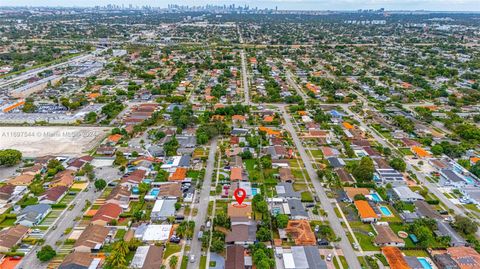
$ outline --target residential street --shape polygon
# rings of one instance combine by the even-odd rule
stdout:
[[[200,227],[206,222],[210,193],[211,184],[214,170],[215,162],[215,157],[217,146],[218,138],[214,137],[211,141],[205,174],[203,183],[202,188],[200,191],[199,202],[197,205],[197,214],[195,218],[195,228],[191,245],[188,267],[187,268],[195,269],[200,268],[201,247],[202,245],[201,241],[198,238],[198,232],[200,231]],[[190,261],[190,256],[195,254],[195,260],[192,264]]]
[[[85,204],[88,199],[91,203],[102,194],[99,191],[95,192],[95,189],[92,185],[88,191],[80,192],[70,204],[75,206],[72,210],[68,210],[68,206],[48,230],[44,237],[45,241],[44,245],[51,245],[54,249],[58,249],[55,243],[60,240],[64,240],[63,235],[64,231],[68,228],[73,227],[75,222],[75,218],[82,215]],[[36,251],[40,250],[41,246],[35,246],[22,260],[18,267],[19,268],[29,269],[34,268],[46,268],[49,263],[43,263],[38,260],[36,256]],[[56,229],[52,229],[53,225],[57,225]]]
[[[289,115],[283,106],[280,106],[285,122],[285,128],[291,135],[297,149],[304,163],[305,167],[319,198],[323,208],[327,213],[329,222],[336,235],[342,239],[339,244],[342,249],[347,262],[351,268],[361,268],[360,264],[343,228],[335,212],[333,207],[328,198],[323,187],[320,182],[319,178],[312,165],[311,161],[306,152],[293,126]]]

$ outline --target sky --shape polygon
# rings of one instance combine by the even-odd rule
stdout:
[[[342,10],[373,9],[384,8],[388,10],[418,10],[449,11],[480,11],[480,0],[236,0],[238,1],[230,0],[0,0],[0,6],[64,6],[68,7],[75,6],[79,7],[84,6],[91,6],[113,4],[128,6],[130,4],[141,6],[146,5],[160,7],[165,7],[169,4],[188,5],[197,5],[214,4],[221,5],[225,4],[248,5],[251,7],[288,9],[303,10]]]

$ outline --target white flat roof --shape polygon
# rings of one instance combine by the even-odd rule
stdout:
[[[286,269],[295,269],[295,264],[294,260],[293,255],[292,253],[283,253],[283,257],[284,267]]]
[[[156,225],[150,224],[147,228],[142,238],[145,241],[161,241],[168,240],[169,238],[170,232],[173,226],[169,224],[165,225]]]

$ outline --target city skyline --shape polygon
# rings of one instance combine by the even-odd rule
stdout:
[[[480,2],[477,0],[456,0],[452,1],[440,0],[410,0],[406,1],[392,0],[370,0],[366,1],[350,0],[341,0],[337,1],[329,0],[321,0],[317,1],[311,0],[270,0],[261,2],[249,0],[238,1],[206,0],[195,1],[191,0],[171,1],[143,0],[119,0],[115,1],[107,0],[83,0],[72,2],[68,1],[40,0],[6,0],[2,2],[2,6],[47,6],[70,7],[79,7],[112,5],[137,6],[148,6],[165,8],[171,4],[190,6],[217,5],[233,5],[242,6],[247,5],[251,7],[291,10],[347,10],[370,9],[377,9],[384,8],[387,10],[420,10],[443,11],[480,11]]]

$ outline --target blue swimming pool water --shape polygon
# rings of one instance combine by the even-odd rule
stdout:
[[[432,267],[428,261],[424,258],[421,258],[419,257],[417,258],[423,267],[425,269],[432,269]]]
[[[150,191],[149,195],[154,196],[154,197],[158,196],[160,190],[158,188],[154,188]]]
[[[138,187],[133,187],[132,189],[132,193],[137,194],[139,193],[139,191]]]
[[[257,189],[256,188],[252,188],[251,190],[252,194],[252,196],[255,196],[257,193]]]
[[[280,208],[272,208],[272,212],[274,216],[275,214],[275,216],[279,214],[280,214],[281,210],[280,212]]]
[[[376,174],[374,174],[373,177],[374,181],[379,181],[380,179],[378,175]]]
[[[392,214],[388,207],[384,206],[380,206],[380,209],[383,215],[386,216],[392,216]]]
[[[465,178],[467,182],[467,183],[472,184],[474,183],[474,179],[470,177],[466,176],[465,177]]]
[[[376,193],[372,193],[371,195],[372,199],[376,202],[381,202],[382,200],[378,194]]]

